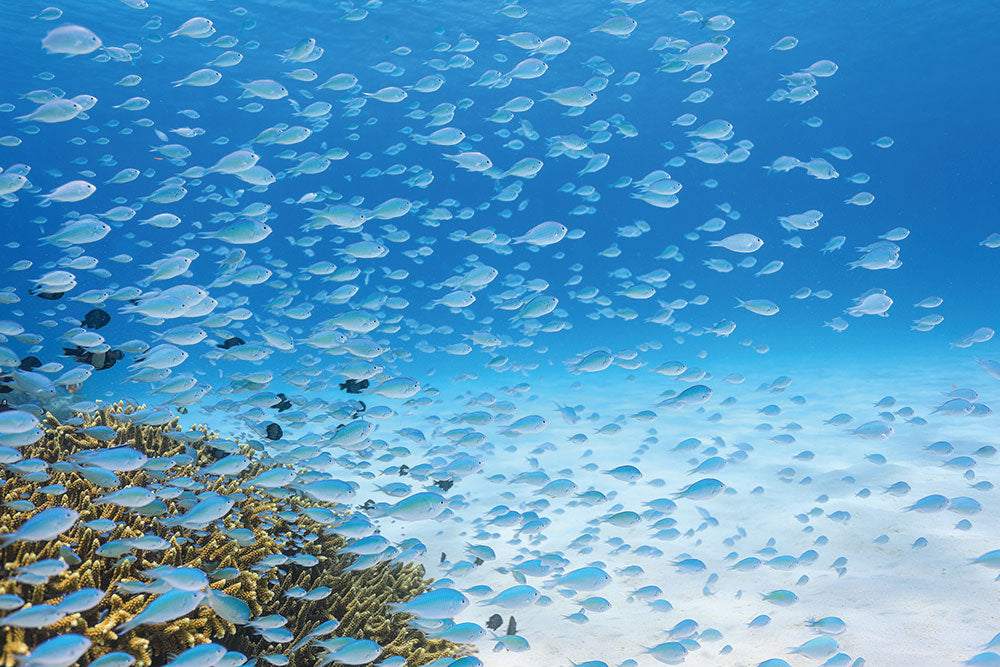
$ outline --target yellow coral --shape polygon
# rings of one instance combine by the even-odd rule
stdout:
[[[464,653],[468,648],[426,637],[422,632],[406,625],[406,614],[387,615],[386,605],[411,599],[428,588],[423,569],[417,565],[384,563],[360,572],[343,572],[353,558],[338,553],[345,541],[339,536],[323,533],[322,526],[301,515],[294,526],[319,537],[299,550],[317,557],[320,563],[310,568],[292,565],[257,573],[250,569],[268,555],[282,553],[290,527],[275,515],[288,507],[271,496],[242,492],[238,481],[218,479],[202,487],[223,494],[246,493],[225,521],[227,528],[243,527],[252,530],[257,543],[247,548],[215,531],[174,531],[149,518],[113,505],[94,506],[90,500],[108,493],[75,472],[55,471],[44,484],[62,483],[67,489],[60,497],[38,493],[39,484],[0,469],[0,494],[5,502],[28,499],[39,509],[55,506],[71,507],[81,514],[75,527],[50,543],[17,543],[0,550],[0,562],[7,571],[47,558],[59,558],[62,546],[72,550],[81,562],[40,586],[26,586],[8,580],[0,581],[0,594],[15,593],[33,604],[56,604],[68,593],[93,586],[108,593],[97,607],[68,617],[45,629],[5,628],[0,667],[14,667],[17,658],[58,632],[78,632],[93,642],[84,660],[91,661],[113,650],[133,654],[139,667],[146,667],[190,646],[215,640],[250,657],[289,649],[291,645],[273,645],[221,618],[204,605],[190,615],[165,624],[140,626],[119,636],[114,629],[143,610],[152,596],[124,594],[118,584],[143,579],[141,571],[161,565],[199,567],[210,573],[220,568],[238,568],[241,574],[231,579],[212,582],[212,588],[246,601],[253,615],[282,614],[297,643],[320,624],[334,617],[342,622],[335,635],[373,639],[385,649],[384,657],[400,655],[416,665],[444,656]],[[156,428],[113,418],[140,409],[118,403],[85,419],[85,426],[108,425],[118,433],[114,443],[100,444],[48,415],[44,421],[46,437],[21,451],[25,458],[40,458],[53,465],[78,451],[106,446],[129,445],[151,457],[175,456],[186,448],[163,434],[177,429],[177,420]],[[97,548],[110,540],[135,537],[154,533],[170,542],[163,551],[135,551],[116,561],[96,555]],[[323,601],[305,601],[284,596],[284,592],[297,585],[308,590],[325,585],[333,592]],[[122,486],[153,484],[162,479],[153,471],[118,472]],[[170,476],[191,475],[214,459],[206,447],[192,464],[170,470]],[[98,518],[111,519],[119,524],[109,535],[99,535],[81,524]],[[13,532],[29,515],[6,512],[0,514],[0,532]],[[317,650],[307,647],[289,656],[291,667],[314,664]],[[256,463],[246,473],[253,476],[264,469]],[[209,438],[216,437],[205,427],[198,427]],[[325,505],[308,501],[303,507]]]

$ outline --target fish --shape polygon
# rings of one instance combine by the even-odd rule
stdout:
[[[99,329],[107,325],[111,320],[110,316],[104,309],[94,309],[87,312],[81,321],[81,326],[93,330]]]
[[[439,588],[421,594],[409,602],[403,603],[395,603],[389,606],[390,613],[406,613],[422,619],[440,619],[453,617],[470,605],[468,598],[459,591],[448,588]]]
[[[200,591],[171,590],[153,599],[134,617],[128,621],[117,626],[115,630],[116,634],[124,634],[141,625],[167,622],[186,615],[195,609],[205,597],[205,593]]]
[[[35,648],[25,659],[26,664],[42,664],[58,666],[67,666],[72,664],[82,657],[91,646],[93,642],[88,638],[76,633],[66,633],[48,639]]]
[[[989,519],[993,445],[987,442],[1000,363],[992,360],[991,276],[1000,242],[980,165],[991,164],[992,107],[970,62],[991,62],[990,41],[964,37],[991,18],[970,4],[929,15],[876,6],[843,38],[845,15],[821,4],[768,33],[759,8],[651,15],[641,0],[561,12],[510,0],[468,16],[450,3],[423,3],[417,21],[392,3],[234,7],[148,13],[148,0],[122,0],[90,13],[49,6],[8,18],[8,84],[0,104],[15,130],[0,132],[6,278],[0,293],[0,470],[9,570],[0,602],[10,626],[31,629],[2,657],[29,665],[129,667],[158,625],[200,618],[211,628],[238,626],[239,647],[213,632],[167,656],[153,640],[148,659],[176,666],[286,665],[305,656],[319,664],[399,664],[417,659],[460,667],[489,662],[488,650],[516,652],[525,665],[570,660],[579,667],[683,662],[701,648],[746,660],[748,642],[835,664],[851,664],[839,643],[875,662],[889,662],[884,629],[921,648],[928,662],[990,663],[993,645],[970,650],[953,631],[927,644],[892,612],[904,595],[933,598],[963,618],[990,613],[969,591],[1000,567],[997,554],[966,541]],[[339,567],[355,581],[424,569],[419,587],[397,591],[367,627],[390,627],[407,641],[328,618],[342,601],[328,574]],[[858,613],[847,570],[884,573],[879,623]],[[903,591],[891,575],[916,557],[941,566]],[[765,613],[773,604],[803,610],[797,636]],[[475,624],[471,604],[520,612],[523,627],[497,614]],[[918,65],[923,96],[915,106],[902,55]],[[180,562],[178,552],[208,542],[219,552]],[[473,644],[478,655],[461,655],[427,638]],[[117,640],[82,631],[111,618]],[[247,567],[222,558],[233,547],[254,556]],[[930,211],[949,211],[948,225],[920,225]],[[750,623],[735,635],[713,617]],[[756,651],[761,667],[791,662]],[[94,562],[119,574],[89,577]],[[661,613],[678,613],[665,636]],[[921,114],[948,124],[912,123]]]
[[[66,616],[65,612],[52,605],[40,604],[22,608],[12,613],[0,618],[0,625],[7,627],[34,628],[44,628],[57,622]]]
[[[235,336],[227,339],[221,343],[216,345],[218,348],[227,350],[240,345],[245,345],[246,343],[242,338]]]
[[[366,379],[359,380],[349,379],[344,382],[339,384],[339,388],[344,391],[351,394],[359,394],[369,387],[369,381]]]
[[[79,512],[66,507],[50,507],[39,512],[20,525],[18,529],[11,533],[0,535],[0,547],[6,547],[11,544],[19,542],[48,542],[71,528],[77,521],[79,517]]]

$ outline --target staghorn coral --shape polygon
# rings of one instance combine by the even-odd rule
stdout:
[[[324,533],[321,525],[300,514],[290,524],[278,514],[302,507],[330,506],[323,503],[261,494],[240,488],[239,480],[219,478],[197,483],[191,490],[231,495],[239,501],[223,522],[226,528],[250,528],[256,543],[244,548],[218,530],[195,531],[168,527],[133,510],[108,504],[96,506],[90,501],[109,492],[83,478],[78,472],[57,467],[47,479],[30,481],[6,469],[0,471],[2,501],[29,500],[39,509],[60,505],[76,509],[81,517],[73,528],[49,543],[17,543],[0,550],[0,575],[4,580],[16,569],[44,559],[63,557],[72,567],[41,585],[31,586],[8,580],[0,581],[0,594],[15,593],[33,605],[58,603],[65,595],[90,586],[108,593],[95,608],[66,616],[54,625],[41,629],[4,628],[0,667],[14,667],[17,658],[57,633],[74,632],[87,636],[93,643],[83,660],[91,661],[113,650],[132,654],[140,667],[166,662],[166,656],[203,642],[216,641],[249,657],[287,652],[293,644],[268,644],[248,626],[235,626],[205,606],[170,623],[140,626],[119,636],[114,629],[143,610],[154,595],[126,593],[118,584],[129,581],[147,581],[140,572],[161,565],[197,567],[209,573],[221,568],[237,568],[238,576],[212,582],[211,588],[246,601],[253,617],[281,613],[297,643],[321,623],[335,617],[342,623],[334,635],[373,639],[385,649],[382,657],[403,656],[413,665],[421,665],[443,656],[463,654],[468,648],[430,638],[406,624],[406,614],[387,615],[386,604],[409,600],[428,588],[423,568],[415,564],[383,563],[364,571],[343,572],[353,558],[339,553],[345,542],[339,535]],[[144,426],[111,415],[127,415],[138,409],[119,403],[85,417],[85,426],[108,425],[118,434],[113,443],[99,443],[48,414],[45,419],[46,437],[22,450],[25,459],[38,458],[52,465],[81,450],[127,445],[153,457],[170,457],[187,452],[195,461],[170,470],[170,476],[144,469],[118,473],[120,486],[151,485],[194,475],[198,469],[212,462],[218,453],[209,446],[196,450],[163,435],[178,428],[176,419],[162,426]],[[117,559],[97,556],[96,549],[112,540],[145,535],[161,536],[169,544],[159,552],[134,550]],[[290,564],[277,568],[251,568],[270,554],[316,555],[319,564],[311,567]],[[311,602],[282,595],[296,585],[308,590],[324,585],[333,591],[326,599]],[[0,514],[0,532],[13,532],[29,515],[5,509]],[[316,664],[318,650],[309,646],[288,655],[292,667]],[[119,525],[103,536],[81,524],[97,519],[111,519]],[[46,495],[38,489],[54,482],[67,487],[63,494]],[[243,477],[255,475],[265,468],[256,461]],[[172,514],[184,511],[172,500],[165,500]],[[199,429],[208,438],[215,437],[204,426]]]

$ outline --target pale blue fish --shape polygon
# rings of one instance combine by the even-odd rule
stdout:
[[[71,528],[77,521],[79,513],[74,510],[63,507],[51,507],[39,512],[27,520],[14,533],[0,535],[0,548],[19,542],[46,542],[53,539]]]
[[[47,640],[38,646],[22,659],[22,663],[28,666],[67,667],[80,659],[92,645],[92,641],[88,638],[76,633],[59,634]]]
[[[168,622],[189,614],[201,604],[205,596],[203,591],[190,591],[172,590],[157,597],[150,601],[143,610],[131,619],[120,625],[114,631],[120,636],[141,625],[161,623]]]
[[[390,613],[407,613],[421,619],[436,619],[451,618],[457,615],[469,605],[469,599],[459,591],[449,588],[439,588],[422,593],[408,602],[390,604],[388,608]]]

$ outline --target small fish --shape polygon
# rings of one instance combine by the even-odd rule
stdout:
[[[455,616],[469,605],[469,599],[459,591],[449,588],[439,588],[423,593],[406,603],[394,603],[389,605],[389,613],[407,613],[422,619],[440,619],[451,618]]]
[[[22,608],[9,615],[0,618],[0,626],[27,628],[44,628],[61,620],[67,614],[55,606],[42,604]]]
[[[62,599],[56,606],[56,608],[66,614],[79,613],[88,610],[92,608],[101,602],[105,596],[106,592],[95,588],[86,588],[73,592]]]
[[[81,326],[88,329],[95,330],[99,329],[107,325],[111,320],[110,316],[104,309],[93,309],[87,313],[81,321]]]
[[[454,484],[454,480],[441,480],[433,482],[433,486],[437,487],[446,492],[450,490]]]
[[[54,667],[67,667],[80,659],[92,645],[92,640],[79,634],[73,633],[67,633],[58,635],[47,640],[38,646],[28,655],[23,658],[25,665],[44,665]]]
[[[19,608],[25,604],[25,601],[19,596],[15,594],[2,594],[0,597],[0,610],[6,611]]]
[[[163,594],[151,600],[142,611],[129,620],[115,628],[115,633],[121,636],[141,625],[163,623],[171,621],[186,615],[196,609],[205,597],[205,593],[201,591],[192,591],[174,590]]]
[[[529,585],[517,585],[506,589],[492,598],[485,600],[479,601],[477,605],[494,605],[509,609],[515,609],[525,607],[535,603],[539,598],[541,594],[537,589]]]
[[[359,380],[349,379],[344,382],[339,384],[339,388],[350,394],[359,394],[369,387],[369,381],[366,379]]]
[[[61,507],[53,507],[41,511],[26,521],[13,533],[0,535],[0,547],[4,547],[17,542],[46,542],[69,530],[77,521],[79,513],[72,509]]]
[[[217,344],[216,347],[227,350],[237,346],[245,345],[246,343],[242,338],[234,336],[224,340],[221,344]]]

